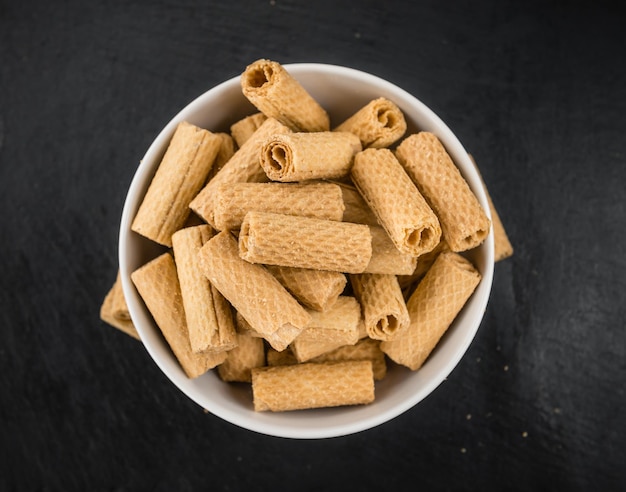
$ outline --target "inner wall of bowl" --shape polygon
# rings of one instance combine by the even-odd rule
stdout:
[[[131,282],[129,273],[166,250],[130,231],[130,225],[177,124],[184,120],[213,131],[227,131],[230,125],[242,117],[257,111],[241,93],[238,76],[212,89],[192,102],[169,122],[148,150],[132,182],[123,212],[120,233],[120,268],[123,286],[131,314],[146,348],[159,367],[174,384],[196,403],[224,420],[256,432],[283,437],[306,438],[322,438],[348,434],[376,426],[402,413],[423,399],[445,379],[466,351],[478,328],[490,293],[493,271],[493,236],[469,256],[483,276],[480,285],[436,350],[420,370],[415,372],[395,365],[391,366],[386,378],[376,384],[376,401],[368,406],[345,407],[281,413],[254,412],[250,385],[222,383],[213,370],[193,381],[186,377]],[[488,204],[480,180],[465,150],[445,124],[423,104],[408,93],[377,77],[347,68],[316,64],[296,64],[285,66],[330,114],[332,126],[336,125],[374,98],[387,97],[401,107],[407,119],[409,133],[424,129],[435,133],[442,141],[487,212]]]

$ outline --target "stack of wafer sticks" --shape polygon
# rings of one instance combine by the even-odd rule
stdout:
[[[171,249],[131,273],[131,279],[187,376],[194,379],[214,367],[222,380],[252,383],[254,409],[258,411],[280,411],[371,403],[374,399],[375,380],[385,378],[387,360],[418,371],[472,294],[482,277],[463,253],[481,245],[493,225],[438,138],[428,131],[405,135],[407,127],[403,113],[390,99],[376,98],[331,130],[329,115],[281,64],[263,58],[248,66],[241,77],[242,92],[260,111],[232,124],[230,134],[215,133],[186,122],[179,123],[131,226],[134,232]],[[101,319],[138,338],[125,306],[118,278],[102,306]],[[491,201],[497,261],[510,256],[513,250]]]

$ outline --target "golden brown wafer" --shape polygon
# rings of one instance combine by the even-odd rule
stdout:
[[[240,256],[247,262],[352,273],[361,273],[367,266],[371,257],[371,234],[368,226],[342,222],[252,211],[247,214],[241,227],[239,238],[239,246]]]
[[[474,164],[483,184],[483,185],[490,209],[492,221],[494,237],[494,261],[497,262],[507,258],[513,255],[514,250],[502,222],[498,212],[494,205],[490,194],[473,156],[468,154]]]
[[[417,262],[417,257],[400,251],[389,237],[386,231],[381,227],[372,226],[370,230],[372,237],[372,256],[368,265],[364,273],[391,274],[396,275],[408,275],[414,272]]]
[[[276,335],[281,330],[292,335],[291,339],[286,340],[288,345],[310,321],[310,316],[306,311],[264,267],[247,262],[239,257],[237,242],[228,232],[224,231],[211,238],[199,251],[200,268],[210,281],[247,321],[253,328],[264,336]]]
[[[385,377],[387,370],[385,355],[380,349],[380,341],[367,338],[359,340],[355,345],[345,345],[308,360],[309,363],[329,362],[336,361],[365,360],[370,360],[372,363],[374,378],[376,380],[381,380]],[[268,366],[276,366],[283,365],[298,364],[298,360],[290,349],[279,352],[270,348],[267,352],[266,357]]]
[[[220,185],[244,182],[266,182],[268,179],[260,165],[259,158],[261,145],[268,136],[291,131],[273,118],[268,118],[246,142],[232,157],[213,178],[191,201],[190,208],[211,225],[215,227],[213,215],[214,203],[213,199],[217,189]]]
[[[312,363],[258,368],[252,369],[252,386],[255,411],[283,411],[349,405],[366,404],[374,401],[374,381],[371,361],[349,361],[341,362]]]
[[[372,274],[363,274],[359,275],[351,275],[350,280],[355,295],[361,306],[366,330],[370,338],[381,340],[392,340],[398,336],[407,329],[410,322],[409,315],[399,284],[395,275]]]
[[[443,252],[437,258],[408,301],[407,306],[411,320],[409,328],[393,340],[381,343],[381,350],[395,362],[415,370],[420,368],[465,304],[480,281],[481,276],[470,262],[457,253],[451,252]]]
[[[334,305],[327,310],[322,312],[310,310],[311,321],[296,339],[291,343],[291,349],[299,362],[303,362],[344,345],[353,345],[359,341],[359,324],[361,317],[361,307],[354,297],[341,295]]]
[[[344,207],[342,193],[340,187],[331,183],[315,182],[305,184],[265,183],[239,183],[222,185],[217,188],[217,193],[215,197],[214,219],[217,230],[234,229],[239,229],[246,213],[252,210],[257,211],[312,217],[329,220],[342,221]]]
[[[290,343],[300,334],[302,330],[291,325],[287,324],[272,332],[267,329],[262,327],[258,330],[250,325],[246,319],[237,311],[235,315],[237,330],[238,333],[258,338],[263,338],[269,343],[271,347],[277,351],[283,351],[287,349]]]
[[[307,307],[314,310],[323,311],[332,306],[343,291],[347,283],[347,278],[343,273],[337,272],[278,266],[270,265],[265,266],[289,292],[302,304]]]
[[[427,132],[422,132],[412,135],[403,140],[396,150],[396,156],[439,218],[443,237],[452,251],[459,252],[471,249],[482,243],[490,232],[490,222],[475,196],[442,144],[434,134]]]
[[[210,283],[199,268],[198,253],[201,247],[216,233],[207,224],[178,230],[172,237],[173,248],[192,351],[197,352],[217,352],[233,349],[236,345],[235,330],[230,305],[218,291]]]
[[[356,135],[346,132],[303,132],[299,133],[279,134],[270,137],[265,141],[261,150],[261,165],[269,179],[273,181],[292,182],[316,179],[331,179],[340,178],[348,175],[354,159],[354,155],[361,150],[361,144],[359,139]]]
[[[433,249],[440,242],[441,230],[438,219],[391,151],[387,149],[368,149],[356,154],[351,174],[352,178],[358,190],[373,211],[395,245],[402,252],[416,257]]]
[[[405,133],[407,126],[403,113],[397,105],[391,101],[385,98],[378,98],[370,102],[334,129],[334,131],[343,131],[350,132],[356,135],[360,138],[363,148],[383,148],[388,147],[401,138]]]
[[[373,227],[379,227],[380,225],[376,216],[355,187],[349,184],[337,182],[337,184],[341,187],[344,203],[345,211],[344,209],[343,221],[348,222],[369,225]]]
[[[329,118],[326,112],[302,86],[280,63],[264,59],[260,59],[249,65],[241,76],[241,85],[244,96],[265,115],[276,119],[294,131],[316,132],[329,130]]]
[[[385,377],[387,369],[385,358],[385,354],[380,349],[380,341],[369,338],[365,338],[352,345],[347,345],[343,346],[314,358],[308,362],[323,362],[338,361],[361,360],[368,360],[372,362],[373,371],[375,380],[381,380]]]
[[[206,179],[205,184],[213,178],[232,157],[236,150],[235,141],[228,133],[214,133],[220,140],[220,147],[211,170]]]
[[[237,334],[236,338],[237,346],[233,349],[229,351],[225,361],[217,367],[219,376],[222,380],[230,382],[251,382],[251,369],[257,367],[261,367],[265,365],[265,351],[262,339],[242,334]]]
[[[406,275],[398,275],[398,280],[401,288],[403,289],[412,284],[414,284],[423,278],[427,271],[428,271],[439,254],[444,251],[451,251],[443,239],[432,251],[417,258],[417,263],[413,273]]]
[[[141,339],[130,317],[123,293],[119,271],[118,270],[116,280],[104,299],[103,303],[100,310],[100,317],[103,321],[112,326],[138,340]]]
[[[185,122],[180,122],[175,132],[132,223],[132,230],[160,244],[170,247],[172,234],[182,227],[189,214],[189,204],[205,182],[220,148],[221,139],[212,133]]]
[[[263,123],[268,118],[262,113],[256,113],[243,118],[232,125],[231,124],[230,131],[232,136],[238,147],[241,147],[254,133]]]
[[[131,278],[144,302],[164,336],[185,373],[190,378],[195,378],[221,363],[226,359],[226,352],[214,353],[194,353],[191,348],[179,283],[175,264],[171,254],[165,253],[132,272]]]

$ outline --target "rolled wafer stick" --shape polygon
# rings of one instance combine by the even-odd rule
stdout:
[[[342,221],[344,207],[341,189],[336,184],[319,182],[313,182],[305,184],[264,183],[243,183],[227,184],[219,186],[215,198],[214,219],[217,230],[234,229],[239,229],[246,213],[252,210],[257,211],[312,217],[338,221]]]
[[[312,359],[310,362],[348,361],[353,360],[368,360],[372,362],[373,371],[375,380],[381,380],[385,377],[387,368],[385,359],[385,355],[380,349],[380,341],[369,338],[365,338],[353,345],[346,345]]]
[[[473,156],[468,154],[481,178],[490,209],[492,221],[494,237],[494,261],[497,262],[507,258],[513,255],[514,250],[502,222],[498,212],[494,205],[487,187]]]
[[[140,295],[186,374],[190,378],[196,378],[226,360],[226,352],[214,353],[194,353],[191,348],[178,277],[175,264],[171,254],[165,253],[132,272],[131,277]]]
[[[311,321],[298,337],[291,343],[291,349],[300,363],[324,353],[344,345],[353,345],[359,341],[359,324],[361,317],[361,307],[354,297],[348,296],[340,296],[333,306],[327,310],[322,312],[310,310]]]
[[[376,216],[355,187],[347,184],[336,182],[341,187],[344,203],[345,211],[344,209],[343,221],[348,222],[369,225],[373,227],[379,227],[380,225]]]
[[[264,142],[261,152],[261,165],[270,180],[285,182],[292,182],[316,179],[329,179],[340,178],[348,175],[354,159],[354,155],[361,150],[361,143],[357,136],[348,132],[316,132],[312,133],[302,132],[300,133],[278,134],[270,137]]]
[[[307,307],[319,311],[324,311],[334,304],[344,289],[347,283],[347,279],[344,273],[328,271],[266,265],[267,270],[302,304]]]
[[[408,301],[407,306],[411,320],[409,328],[393,340],[381,343],[381,350],[395,362],[415,370],[420,368],[463,307],[480,281],[480,274],[469,261],[457,253],[451,252],[443,252],[437,258]]]
[[[280,63],[264,59],[260,59],[251,64],[246,68],[241,77],[241,85],[244,96],[265,115],[276,119],[294,131],[316,132],[329,130],[329,118],[326,112],[302,86]]]
[[[189,214],[189,204],[204,184],[220,148],[221,139],[212,133],[185,122],[180,122],[175,132],[135,217],[131,225],[132,230],[160,244],[171,247],[171,235],[182,227]]]
[[[218,373],[222,380],[230,382],[251,382],[251,369],[257,367],[261,367],[265,365],[265,352],[263,339],[242,334],[237,334],[236,338],[237,346],[233,349],[229,351],[225,361],[217,367]]]
[[[255,113],[244,118],[231,125],[230,132],[238,147],[241,147],[253,134],[262,124],[267,118],[263,113]]]
[[[140,337],[130,317],[123,293],[119,271],[118,270],[116,280],[104,299],[103,303],[100,310],[100,318],[106,323],[140,341]]]
[[[381,227],[370,227],[370,231],[372,236],[372,256],[368,265],[364,273],[391,274],[396,275],[408,275],[413,273],[417,264],[417,257],[400,251],[395,245],[389,237],[386,231]]]
[[[441,224],[443,237],[452,251],[459,252],[471,249],[482,243],[490,231],[490,222],[475,196],[442,144],[434,134],[427,132],[419,132],[404,139],[396,150],[396,156],[437,215]]]
[[[131,320],[131,318],[127,304],[124,296],[123,289],[121,283],[121,277],[118,269],[116,277],[116,280],[112,289],[111,290],[112,295],[111,304],[111,313],[116,319],[121,320]]]
[[[361,273],[367,266],[371,257],[371,234],[368,226],[342,222],[252,211],[247,214],[241,227],[239,238],[239,254],[246,262],[352,273]]]
[[[290,347],[298,362],[303,363],[323,354],[330,352],[344,345],[344,343],[333,340],[321,340],[317,339],[301,338],[299,335],[292,343]]]
[[[235,316],[238,333],[258,338],[263,338],[269,343],[271,347],[277,351],[284,351],[302,331],[301,329],[289,324],[285,324],[277,330],[273,332],[263,327],[259,329],[252,327],[248,321],[237,311]]]
[[[220,132],[215,134],[220,140],[220,147],[211,170],[206,179],[205,183],[211,180],[233,156],[236,150],[234,139],[229,134]]]
[[[306,311],[264,267],[247,262],[239,257],[237,242],[228,232],[224,231],[216,235],[205,244],[198,253],[200,268],[210,281],[247,321],[253,328],[264,336],[275,335],[280,330],[293,336],[287,337],[286,344],[290,343],[310,321],[310,316]]]
[[[416,257],[433,249],[440,242],[441,230],[438,219],[391,151],[387,149],[368,149],[356,155],[351,174],[356,187],[375,214],[393,242],[400,251]]]
[[[366,338],[353,345],[345,345],[311,359],[307,362],[314,363],[337,361],[364,360],[370,360],[372,363],[373,371],[375,380],[381,380],[385,377],[387,370],[385,355],[380,349],[380,341]],[[295,364],[299,363],[297,359],[290,349],[280,352],[269,348],[266,355],[268,366],[274,366]]]
[[[383,148],[388,147],[401,138],[406,131],[407,127],[406,121],[402,112],[396,104],[385,98],[378,98],[373,100],[335,128],[334,131],[345,131],[350,132],[356,135],[360,138],[363,148]]]
[[[298,361],[290,348],[282,351],[278,351],[272,348],[268,348],[266,355],[266,361],[268,366],[289,365],[298,363]]]
[[[375,399],[373,373],[371,361],[348,361],[340,362],[312,363],[258,368],[252,369],[252,388],[255,411],[286,411],[303,409],[363,404],[371,403]]]
[[[410,322],[409,315],[399,284],[395,275],[370,274],[362,274],[360,275],[351,275],[350,279],[354,293],[361,306],[366,330],[370,338],[381,340],[393,340],[408,328]]]
[[[444,251],[451,251],[443,239],[433,250],[417,258],[417,263],[413,272],[407,275],[398,275],[398,279],[400,286],[402,289],[421,280],[430,268],[439,254]]]
[[[268,179],[260,165],[259,158],[261,145],[268,136],[291,131],[273,118],[268,118],[222,168],[193,199],[189,205],[191,209],[215,228],[214,217],[214,199],[217,189],[220,185],[244,182],[266,182]]]
[[[178,230],[172,237],[173,248],[192,351],[197,352],[219,352],[233,349],[236,345],[236,335],[230,305],[219,292],[210,283],[199,267],[198,253],[200,249],[215,233],[207,224]]]

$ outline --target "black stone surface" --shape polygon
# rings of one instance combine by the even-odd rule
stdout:
[[[609,2],[476,2],[326,1],[194,2],[190,1],[74,2],[0,2],[0,490],[526,490],[626,490],[625,416],[626,166],[626,38],[624,10]],[[167,380],[139,343],[100,322],[97,312],[117,270],[117,231],[125,193],[141,157],[164,124],[192,99],[261,56],[288,63],[310,61],[346,65],[382,76],[417,96],[443,118],[475,157],[515,247],[515,256],[497,265],[492,298],[476,339],[448,380],[419,405],[383,426],[348,437],[316,441],[298,441],[261,436],[238,428],[202,411]]]

